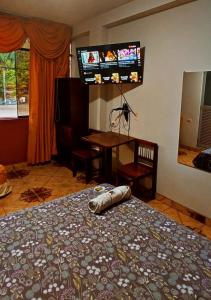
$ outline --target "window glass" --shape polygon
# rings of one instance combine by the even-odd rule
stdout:
[[[7,53],[0,53],[0,118],[14,117],[17,118],[17,116],[27,116],[29,112],[28,106],[29,106],[28,92],[29,78],[29,51],[23,50],[18,50],[13,52]]]
[[[21,50],[22,51],[17,50],[19,51],[16,51],[16,80],[17,100],[18,116],[25,116],[29,114],[29,99],[28,95],[29,79],[29,53],[30,52]]]

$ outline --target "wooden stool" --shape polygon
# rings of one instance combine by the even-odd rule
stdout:
[[[73,177],[76,177],[78,169],[78,162],[80,161],[84,163],[85,167],[86,183],[87,183],[91,180],[92,174],[92,164],[93,160],[97,159],[102,158],[102,153],[100,150],[91,148],[79,148],[72,151],[72,165]]]

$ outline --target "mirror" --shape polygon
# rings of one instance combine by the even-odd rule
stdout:
[[[211,71],[207,71],[205,72],[184,72],[183,77],[183,83],[182,98],[180,122],[180,131],[178,153],[178,162],[185,165],[203,170],[211,173]]]

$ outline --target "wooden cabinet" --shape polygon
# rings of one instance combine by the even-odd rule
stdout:
[[[69,161],[71,157],[71,152],[73,148],[80,144],[81,137],[88,134],[89,95],[89,87],[85,85],[81,82],[79,78],[57,78],[55,84],[55,112],[56,134],[57,145],[58,155],[58,159],[64,161]]]

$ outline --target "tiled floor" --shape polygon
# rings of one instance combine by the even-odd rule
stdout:
[[[13,189],[12,193],[5,197],[0,199],[0,216],[3,216],[9,213],[55,199],[61,196],[76,192],[88,187],[96,185],[94,181],[87,185],[81,173],[77,178],[72,178],[72,172],[67,168],[55,163],[39,166],[30,167],[23,163],[21,164],[13,165],[7,167],[9,182],[12,185]],[[148,204],[180,223],[211,239],[211,220],[206,219],[206,224],[202,223],[195,219],[194,218],[198,216],[184,207],[160,195],[157,195],[156,199],[148,202]]]
[[[204,217],[205,221],[204,223],[203,223],[198,220],[197,220],[199,216],[195,213],[191,211],[179,204],[175,202],[160,195],[159,194],[156,199],[149,202],[150,205],[154,208],[166,215],[170,218],[203,235],[211,239],[211,223],[210,219]]]
[[[194,167],[193,163],[193,159],[200,153],[200,151],[196,151],[190,150],[180,147],[179,149],[178,156],[178,162],[185,165],[192,167]]]
[[[12,193],[5,197],[0,199],[0,214],[1,216],[17,210],[33,206],[48,201],[50,201],[59,197],[65,195],[79,191],[89,186],[96,185],[92,182],[92,184],[86,185],[84,180],[79,178],[73,178],[72,173],[68,168],[62,166],[55,163],[48,164],[46,165],[29,167],[24,163],[18,164],[7,167],[9,185],[10,183],[12,186]]]

